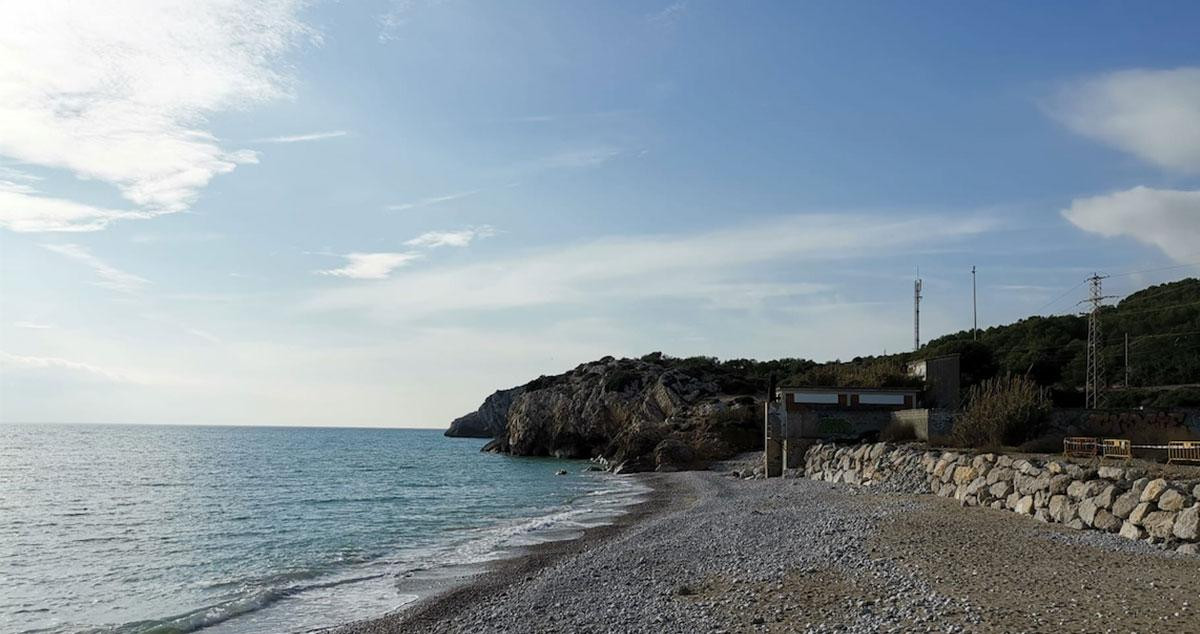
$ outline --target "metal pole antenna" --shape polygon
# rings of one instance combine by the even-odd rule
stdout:
[[[976,267],[973,265],[971,270],[972,274],[972,296],[973,318],[972,338],[974,342],[977,338],[977,333],[978,329],[977,322],[977,306],[976,283]]]
[[[1099,317],[1099,313],[1102,301],[1108,297],[1102,295],[1102,280],[1107,277],[1095,273],[1088,280],[1090,284],[1090,296],[1087,302],[1091,305],[1088,320],[1087,369],[1087,382],[1085,388],[1085,408],[1094,409],[1098,407],[1102,390],[1105,386],[1102,337]]]
[[[922,285],[922,280],[918,277],[914,282],[914,351],[919,351],[920,347],[920,330],[919,326],[920,314],[920,305]]]

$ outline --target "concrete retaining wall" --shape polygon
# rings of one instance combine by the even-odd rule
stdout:
[[[1031,516],[1042,522],[1058,522],[1077,529],[1101,530],[1194,554],[1200,551],[1200,480],[1172,481],[1145,478],[1140,471],[1117,466],[1088,467],[1061,460],[1026,460],[1004,455],[930,451],[919,446],[878,443],[855,445],[817,444],[805,452],[804,476],[812,479],[877,487],[898,492],[929,493],[958,500],[963,506],[987,506]]]

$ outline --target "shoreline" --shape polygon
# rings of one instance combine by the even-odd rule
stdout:
[[[1193,605],[1200,590],[1197,559],[1095,532],[1081,531],[990,508],[969,508],[936,496],[879,492],[872,488],[802,479],[742,480],[710,471],[638,475],[654,492],[612,524],[587,530],[579,539],[535,545],[514,558],[492,562],[478,575],[441,586],[406,609],[322,631],[342,634],[529,632],[817,633],[826,632],[1200,631],[1200,611]]]
[[[663,474],[642,473],[626,476],[611,476],[634,478],[648,489],[642,501],[630,505],[608,523],[583,529],[579,536],[514,548],[509,555],[489,561],[423,571],[401,582],[401,591],[416,594],[418,598],[386,614],[308,631],[323,634],[358,634],[386,632],[406,632],[452,619],[459,613],[469,609],[481,598],[501,592],[516,580],[526,579],[565,557],[582,553],[598,543],[605,541],[653,516],[666,512],[677,500],[675,494],[679,487]]]

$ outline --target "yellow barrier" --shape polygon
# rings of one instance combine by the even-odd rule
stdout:
[[[1113,439],[1107,438],[1102,440],[1102,457],[1107,458],[1120,459],[1129,462],[1132,458],[1132,451],[1131,441],[1126,439]]]
[[[1092,458],[1098,456],[1099,444],[1098,439],[1093,437],[1068,437],[1064,439],[1064,455],[1070,457],[1087,457]]]
[[[1200,462],[1200,441],[1170,441],[1168,444],[1168,464],[1176,462]]]

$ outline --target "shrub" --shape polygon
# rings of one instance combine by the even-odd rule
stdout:
[[[1050,403],[1045,391],[1028,378],[1010,375],[986,380],[968,390],[966,407],[958,418],[951,437],[955,444],[966,447],[991,448],[1016,445],[1036,436],[1041,432],[1041,426],[1050,410]]]

